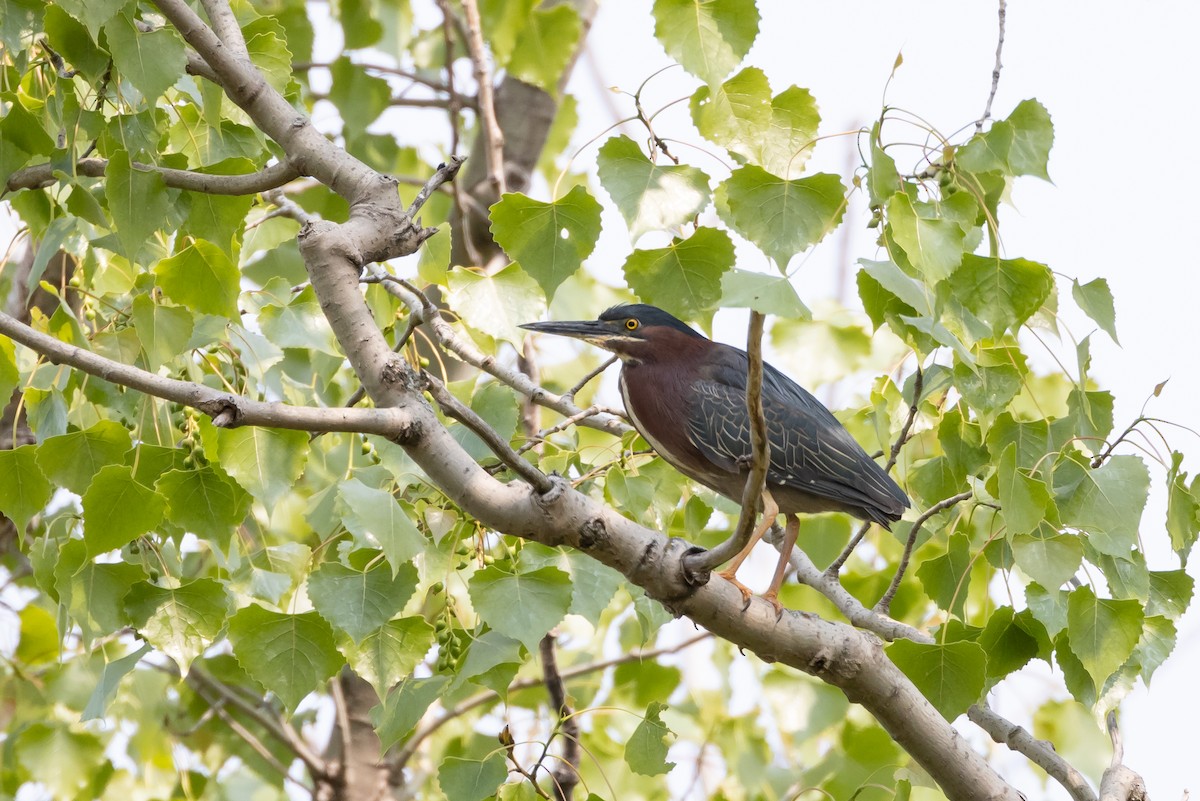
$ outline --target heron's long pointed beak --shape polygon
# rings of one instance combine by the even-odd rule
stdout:
[[[611,337],[612,332],[601,321],[552,321],[521,324],[520,328],[536,332],[588,340]]]

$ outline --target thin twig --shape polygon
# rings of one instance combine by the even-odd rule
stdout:
[[[563,431],[587,418],[601,413],[600,407],[594,405],[576,414],[566,418],[555,425],[540,431],[526,443],[517,450],[517,454],[522,454],[532,449],[542,442],[550,435]]]
[[[918,534],[928,520],[936,514],[972,497],[974,492],[968,490],[942,500],[932,506],[914,521],[907,540],[900,562],[888,588],[876,604],[874,608],[876,612],[886,615],[890,613],[890,605],[897,591],[908,566],[910,557]]]
[[[1112,745],[1113,751],[1109,766],[1114,768],[1120,766],[1123,762],[1124,753],[1123,748],[1123,741],[1118,724],[1115,710],[1109,710],[1106,716],[1106,726]]]
[[[460,402],[449,392],[441,381],[427,371],[422,371],[423,378],[426,383],[426,389],[442,410],[445,415],[459,421],[479,437],[498,458],[540,493],[548,493],[555,487],[554,482],[530,463],[521,458],[497,432],[475,412]]]
[[[557,801],[570,801],[579,779],[579,767],[581,756],[578,739],[580,734],[579,721],[568,703],[565,685],[558,668],[555,650],[555,636],[552,631],[543,637],[540,646],[544,681],[553,707],[559,719],[558,726],[565,738],[560,760],[550,772],[554,782],[554,790]]]
[[[393,75],[404,78],[438,92],[453,92],[451,85],[424,76],[417,72],[394,66],[354,61],[354,65],[361,69]],[[331,70],[333,63],[313,62],[293,62],[292,67],[293,71],[305,71],[315,69]]]
[[[525,375],[500,363],[495,354],[484,354],[467,338],[458,335],[448,321],[444,319],[439,309],[421,292],[409,283],[398,279],[399,284],[421,299],[426,321],[429,325],[437,342],[463,361],[488,373],[516,391],[528,397],[534,402],[568,417],[576,415],[583,411],[570,400],[550,392],[532,381]],[[619,437],[632,430],[619,416],[603,409],[603,413],[580,420],[581,424]]]
[[[439,164],[433,176],[430,177],[414,199],[407,212],[414,220],[414,224],[420,226],[420,221],[416,219],[416,215],[434,192],[444,184],[453,181],[467,157],[463,156],[451,155],[447,161]]]
[[[242,698],[221,682],[198,666],[193,665],[185,678],[190,685],[208,688],[217,694],[226,702],[234,706],[261,725],[277,739],[284,743],[305,765],[311,774],[318,780],[328,780],[331,774],[325,761],[309,748],[300,736],[284,722],[270,716],[265,712]]]
[[[982,132],[984,122],[990,118],[992,105],[997,92],[1002,66],[1001,59],[1005,36],[1006,14],[1006,0],[998,0],[998,37],[991,86],[983,114],[975,123],[976,133]]]
[[[340,733],[341,743],[341,758],[335,766],[337,773],[335,780],[344,782],[348,772],[348,766],[353,758],[354,743],[352,734],[350,717],[340,676],[335,676],[330,683],[330,690],[334,705],[336,724]]]
[[[618,356],[614,355],[605,360],[601,365],[591,371],[578,381],[574,386],[561,396],[564,399],[573,401],[577,393],[585,386],[602,373],[613,364],[619,360]]]
[[[713,569],[741,552],[749,542],[759,510],[760,502],[766,486],[766,478],[770,462],[770,446],[762,404],[762,378],[763,374],[762,339],[765,318],[761,312],[751,310],[747,339],[748,371],[746,387],[746,405],[749,422],[751,454],[748,473],[741,500],[741,511],[733,535],[711,550],[700,553],[691,559],[684,557],[686,569],[698,574]]]
[[[463,0],[467,29],[466,41],[470,56],[477,85],[480,114],[486,145],[485,152],[489,177],[499,197],[507,191],[504,160],[504,137],[497,118],[491,74],[487,64],[477,0]]]
[[[923,371],[919,364],[914,375],[913,390],[913,395],[908,414],[899,434],[891,446],[888,460],[884,468],[885,472],[890,472],[897,462],[899,453],[908,440],[910,431],[919,410],[919,404],[923,388]],[[831,576],[836,576],[842,567],[869,531],[871,524],[869,520],[862,524],[836,559],[824,571]]]

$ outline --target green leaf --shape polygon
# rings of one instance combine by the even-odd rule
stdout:
[[[669,55],[689,72],[710,85],[725,78],[741,61],[749,51],[758,33],[759,13],[753,0],[656,0],[653,7],[656,37]]]
[[[500,753],[495,753],[481,761],[449,756],[441,763],[438,773],[438,782],[448,801],[482,801],[495,795],[497,789],[507,776],[505,757]]]
[[[391,88],[386,80],[370,75],[359,65],[355,64],[344,55],[332,63],[330,70],[332,81],[329,92],[329,100],[337,107],[345,126],[344,131],[347,138],[359,136],[387,109],[392,96]]]
[[[381,704],[371,709],[370,716],[379,736],[382,749],[387,750],[404,738],[420,720],[432,703],[439,698],[449,680],[447,676],[436,675],[422,679],[406,679],[392,689]]]
[[[270,508],[293,486],[302,473],[308,454],[308,436],[305,432],[252,426],[233,429],[217,429],[217,454],[222,468],[240,485]]]
[[[364,571],[356,570],[337,562],[329,561],[309,575],[307,587],[308,594],[317,612],[336,628],[345,632],[357,643],[384,624],[402,609],[415,590],[419,579],[415,565],[406,564],[393,574],[383,561]]]
[[[1113,297],[1107,281],[1102,278],[1098,278],[1085,284],[1080,284],[1078,280],[1073,280],[1072,291],[1072,296],[1081,309],[1107,333],[1115,342],[1119,343],[1115,327],[1115,310]]]
[[[955,155],[956,164],[963,169],[974,172],[1000,171],[1010,176],[1032,175],[1049,180],[1047,169],[1049,153],[1054,137],[1052,124],[1047,110],[1037,100],[1027,100],[1022,102],[1006,120],[994,123],[986,133],[976,135],[964,146],[958,149]]]
[[[1177,641],[1177,631],[1175,623],[1163,617],[1146,617],[1142,634],[1133,656],[1140,666],[1137,674],[1148,687],[1153,674],[1166,660],[1173,651]]]
[[[275,345],[282,348],[314,349],[339,358],[341,353],[336,344],[330,327],[321,309],[314,290],[310,286],[297,293],[286,304],[268,304],[261,309],[258,320],[263,334]]]
[[[56,4],[62,6],[70,15],[84,23],[93,39],[98,40],[102,26],[107,22],[119,11],[128,4],[128,0],[61,0]]]
[[[754,164],[783,179],[793,179],[802,174],[816,140],[820,118],[815,101],[808,90],[793,85],[773,98],[766,74],[756,67],[748,67],[719,86],[701,86],[691,98],[690,109],[693,122],[704,137],[724,147],[739,164]]]
[[[80,717],[81,722],[104,717],[108,704],[115,695],[121,680],[136,667],[143,656],[152,649],[146,644],[136,651],[105,665],[100,679]]]
[[[435,639],[435,629],[421,617],[405,617],[389,621],[365,637],[358,646],[350,649],[348,661],[354,672],[373,685],[379,697],[385,697],[389,689],[410,674],[428,652]]]
[[[60,5],[47,5],[44,20],[44,29],[51,45],[71,66],[93,81],[100,79],[108,66],[109,55],[96,46],[86,27],[70,15]]]
[[[565,572],[553,567],[544,567],[528,573],[509,574],[493,564],[472,575],[468,583],[470,596],[475,610],[488,625],[501,633],[518,640],[532,652],[546,633],[561,621],[570,607],[572,592],[570,578]]]
[[[167,219],[171,202],[164,180],[158,172],[132,168],[129,154],[123,150],[116,150],[109,158],[104,185],[105,197],[123,255],[132,262],[136,262],[152,240],[162,220]]]
[[[171,470],[163,474],[155,484],[156,491],[167,500],[166,515],[169,521],[201,537],[227,545],[233,529],[244,520],[249,509],[251,498],[242,487],[210,466],[205,466],[190,470]]]
[[[1070,495],[1059,504],[1062,523],[1088,532],[1090,544],[1103,554],[1119,557],[1127,557],[1131,549],[1136,545],[1139,525],[1148,494],[1150,480],[1147,467],[1140,457],[1131,455],[1110,457],[1099,469],[1082,471],[1082,480]]]
[[[54,489],[38,464],[35,445],[25,445],[12,450],[0,450],[0,512],[10,518],[14,524],[19,537],[23,540],[26,528],[31,518],[46,506],[53,494]]]
[[[1056,589],[1049,591],[1036,583],[1031,582],[1025,589],[1026,602],[1035,619],[1044,626],[1049,637],[1054,638],[1067,626],[1067,608],[1068,592]]]
[[[90,561],[87,544],[83,540],[71,539],[62,544],[54,568],[54,587],[64,608],[81,630],[85,641],[90,643],[94,638],[110,634],[129,625],[128,617],[125,613],[123,601],[132,586],[147,577],[141,566],[121,562],[101,563]]]
[[[922,273],[928,283],[942,281],[951,275],[962,263],[965,232],[958,222],[940,215],[938,206],[932,203],[914,202],[902,191],[893,195],[886,203],[887,220],[893,236],[914,267]]]
[[[148,32],[138,31],[130,10],[111,18],[103,28],[116,70],[137,89],[151,105],[184,74],[187,61],[184,43],[173,26],[163,26]],[[154,218],[153,224],[157,225],[158,218]]]
[[[1048,516],[1052,507],[1052,500],[1045,482],[1025,474],[1016,464],[1016,443],[1010,443],[1001,455],[997,470],[999,493],[1003,516],[1009,537],[1034,532]],[[1047,582],[1040,582],[1049,586],[1058,586]]]
[[[232,259],[236,260],[247,215],[255,200],[252,195],[228,196],[209,193],[184,191],[180,199],[187,204],[188,215],[180,229],[181,235],[210,242],[218,246]],[[236,175],[252,173],[256,168],[255,162],[245,158],[233,158],[196,170],[200,173],[216,175]]]
[[[991,614],[978,642],[987,658],[986,675],[989,681],[998,680],[1020,669],[1039,653],[1037,640],[1016,623],[1013,608],[1007,606],[998,608]]]
[[[1053,285],[1053,276],[1045,265],[1023,259],[1003,259],[966,254],[961,265],[950,278],[949,287],[954,297],[989,327],[993,336],[998,337],[1009,331],[1014,332],[1040,308],[1050,295]]]
[[[1027,534],[1021,534],[1012,538],[1011,543],[1016,564],[1025,574],[1044,587],[1058,588],[1073,577],[1080,567],[1084,552],[1083,542],[1079,536],[1072,534],[1062,534],[1045,537]]]
[[[653,776],[668,773],[675,767],[675,763],[666,762],[669,746],[669,740],[676,735],[661,720],[661,712],[667,708],[665,704],[652,702],[647,707],[644,719],[640,722],[626,744],[624,757],[626,762],[634,773],[645,776]]]
[[[8,747],[28,780],[43,784],[49,797],[60,799],[75,799],[100,767],[100,763],[104,760],[104,744],[94,734],[73,730],[65,724],[58,724],[37,722],[13,734],[13,744]],[[10,775],[17,773],[10,768]]]
[[[297,615],[273,612],[253,604],[240,610],[229,619],[228,635],[238,662],[249,675],[280,698],[288,710],[292,710],[310,693],[321,689],[323,684],[343,666],[344,660],[336,650],[332,629],[315,611]]]
[[[16,362],[15,348],[12,340],[6,337],[0,340],[0,399],[7,403],[13,392],[20,385],[20,374]]]
[[[1135,600],[1117,600],[1097,599],[1090,587],[1084,586],[1072,591],[1068,600],[1067,627],[1071,650],[1079,660],[1097,687],[1102,687],[1107,679],[1130,657],[1141,636],[1144,616],[1142,605]]]
[[[155,370],[186,350],[193,328],[193,315],[184,308],[155,303],[149,294],[140,294],[133,299],[132,310],[133,327],[137,333],[150,370]]]
[[[649,231],[673,229],[697,216],[710,203],[709,177],[697,168],[683,165],[659,165],[650,161],[635,142],[625,135],[611,137],[599,150],[597,161],[600,181],[619,209],[629,229],[631,240],[636,242],[641,235]]]
[[[720,303],[721,308],[752,308],[764,314],[774,315],[788,319],[801,320],[811,319],[811,311],[803,304],[790,280],[783,276],[762,274],[743,270],[733,269],[723,274],[721,279],[722,295]]]
[[[518,326],[522,323],[539,318],[546,307],[542,292],[534,278],[519,264],[512,264],[489,276],[466,270],[452,270],[448,276],[452,306],[470,326],[492,337],[515,343],[521,343],[526,335]]]
[[[165,507],[165,499],[153,490],[134,481],[131,468],[125,465],[108,465],[98,471],[82,498],[84,521],[84,537],[89,558],[120,547],[155,528],[162,519]]]
[[[971,407],[981,412],[992,413],[1003,411],[1021,389],[1022,381],[1021,374],[1014,365],[1005,364],[989,367],[976,366],[972,367],[959,362],[955,364],[953,371],[953,383]]]
[[[946,552],[935,558],[926,560],[918,569],[916,573],[927,595],[935,601],[939,607],[955,615],[961,616],[968,594],[970,579],[969,571],[971,558],[969,537],[965,534],[956,533],[950,536]]]
[[[1187,473],[1180,470],[1183,455],[1177,452],[1172,452],[1172,463],[1167,475],[1168,497],[1166,528],[1170,535],[1171,545],[1185,568],[1191,550],[1200,534],[1200,504],[1193,490],[1196,486],[1195,481],[1190,489],[1186,483]]]
[[[237,304],[240,277],[237,267],[223,251],[215,245],[202,239],[197,239],[175,255],[158,262],[153,269],[159,286],[167,297],[196,312],[223,316],[235,322],[240,322]]]
[[[721,296],[721,277],[734,263],[733,243],[724,231],[700,226],[688,239],[674,239],[666,248],[633,251],[623,266],[624,275],[631,289],[645,302],[660,306],[684,319],[711,319],[711,313]]]
[[[211,646],[224,626],[232,607],[232,600],[222,582],[209,578],[200,578],[183,583],[177,587],[164,587],[148,582],[140,582],[131,588],[124,601],[126,612],[141,636],[176,662],[181,673],[186,675],[192,662]]]
[[[380,547],[390,565],[393,578],[397,576],[401,567],[409,564],[413,558],[424,550],[425,538],[404,510],[390,493],[368,487],[356,479],[349,479],[338,485],[338,495],[342,510],[343,524],[368,547]]]
[[[583,186],[576,186],[559,200],[548,203],[537,201],[518,193],[507,193],[491,209],[491,230],[496,240],[505,250],[542,288],[547,299],[552,299],[559,285],[578,270],[594,248],[601,229],[601,206]]]
[[[508,73],[521,80],[539,87],[552,95],[558,93],[558,85],[567,66],[574,56],[582,31],[582,23],[576,10],[569,4],[560,4],[549,7],[538,7],[525,17],[506,68]]]
[[[466,681],[491,689],[503,699],[507,699],[509,686],[523,662],[521,643],[495,630],[489,630],[471,641],[466,657],[460,663],[451,692]]]
[[[900,638],[885,648],[888,656],[947,720],[952,721],[962,714],[982,696],[985,684],[987,659],[983,648],[977,642],[965,641],[942,644],[922,643]]]
[[[1149,575],[1150,595],[1146,610],[1147,615],[1160,615],[1172,619],[1178,619],[1187,609],[1194,593],[1194,579],[1183,570],[1173,571],[1151,571]]]
[[[735,170],[717,189],[717,206],[722,218],[731,228],[754,244],[776,263],[781,270],[785,269],[793,256],[818,242],[839,224],[844,213],[846,189],[839,176],[825,173],[790,181],[775,176],[756,166],[748,165]]]

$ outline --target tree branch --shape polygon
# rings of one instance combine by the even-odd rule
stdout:
[[[55,364],[66,364],[98,378],[160,398],[196,408],[209,415],[217,427],[233,427],[248,425],[307,431],[371,433],[394,439],[403,439],[413,421],[399,408],[364,409],[297,407],[275,402],[262,402],[220,391],[204,385],[165,377],[103,357],[39,332],[0,311],[0,333],[40,354]]]
[[[918,517],[911,527],[900,562],[888,588],[875,606],[875,611],[882,614],[888,614],[890,610],[890,605],[897,591],[908,566],[909,560],[918,534],[928,520],[938,513],[972,497],[974,492],[968,490],[937,502]]]
[[[1110,710],[1106,716],[1106,724],[1113,748],[1113,752],[1109,767],[1105,770],[1100,784],[1099,801],[1147,801],[1148,795],[1144,782],[1141,776],[1123,764],[1124,755],[1123,742],[1117,722],[1115,710]]]
[[[564,742],[561,759],[550,772],[553,779],[555,798],[559,801],[570,801],[580,778],[579,769],[581,754],[579,743],[580,729],[578,720],[568,703],[564,680],[558,668],[555,650],[555,633],[550,632],[541,639],[540,648],[544,680],[552,705],[558,717],[558,729],[563,734]]]
[[[984,122],[990,118],[992,105],[997,92],[1002,67],[1001,58],[1005,37],[1006,15],[1006,0],[998,0],[998,36],[991,86],[983,114],[975,123],[976,133],[982,132]]]
[[[286,745],[303,762],[315,780],[322,781],[330,779],[330,772],[327,764],[311,750],[299,735],[285,723],[270,716],[254,705],[249,703],[201,668],[193,664],[186,677],[186,681],[196,687],[206,688],[217,694],[224,702],[234,706],[258,723],[272,735]]]
[[[268,191],[282,186],[299,177],[300,173],[285,160],[268,166],[254,173],[231,175],[208,174],[135,162],[130,166],[137,171],[158,173],[168,187],[177,188],[209,194],[226,195],[250,195]],[[6,183],[6,191],[13,192],[25,189],[34,189],[46,187],[58,181],[55,164],[45,163],[25,167],[13,173]],[[105,177],[109,160],[101,158],[85,158],[76,163],[76,174],[88,177]]]
[[[996,743],[1004,745],[1028,758],[1064,787],[1074,801],[1096,801],[1096,795],[1082,775],[1059,755],[1050,743],[1036,738],[1024,728],[1007,720],[986,706],[977,704],[968,709],[968,718],[986,732]]]
[[[741,511],[733,535],[711,550],[685,560],[696,574],[702,575],[737,555],[747,546],[754,528],[766,482],[767,473],[770,463],[770,449],[762,403],[762,379],[763,373],[762,340],[765,319],[762,313],[751,310],[747,338],[748,370],[746,389],[746,406],[749,419],[751,450],[749,469],[741,500]]]
[[[497,119],[492,76],[487,64],[487,57],[483,41],[477,0],[463,0],[467,28],[466,43],[469,51],[477,86],[480,119],[486,143],[485,155],[489,178],[498,197],[507,191],[504,152],[504,135]]]
[[[459,421],[479,437],[497,457],[518,475],[541,493],[548,493],[555,487],[551,479],[516,453],[499,435],[494,429],[475,412],[457,400],[435,376],[423,371],[422,376],[427,385],[427,391],[447,416]]]

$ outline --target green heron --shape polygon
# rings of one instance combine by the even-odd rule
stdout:
[[[578,338],[616,354],[622,362],[619,386],[628,413],[636,429],[664,459],[688,477],[735,501],[740,500],[749,473],[751,448],[746,393],[749,360],[744,350],[709,340],[667,312],[644,303],[612,306],[593,321],[531,323],[520,326],[532,331]],[[748,601],[751,592],[734,577],[738,568],[779,514],[786,516],[785,539],[774,577],[764,597],[780,609],[777,596],[799,528],[798,514],[837,511],[889,528],[910,505],[908,497],[819,400],[769,364],[764,364],[761,398],[770,447],[770,460],[762,503],[764,516],[748,543],[720,575],[736,584]]]

